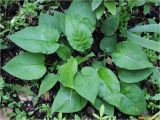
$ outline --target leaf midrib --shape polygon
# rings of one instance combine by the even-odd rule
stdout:
[[[143,63],[144,60],[135,58],[136,57],[132,57],[125,54],[120,53],[122,52],[117,52],[117,53],[127,57],[130,58],[134,59],[134,60],[139,62],[142,63]],[[144,59],[145,59],[145,58],[144,57]]]
[[[35,39],[23,38],[19,37],[15,37],[13,38],[18,40],[12,40],[14,41],[18,41],[22,39],[25,40],[36,41],[49,42],[47,41],[53,42],[53,40],[56,44],[56,40],[52,39],[52,40],[45,38],[47,39],[37,39],[33,38]],[[12,39],[11,37],[10,39]],[[23,42],[25,42],[24,40]],[[57,38],[57,40],[58,40],[58,39]]]
[[[43,63],[39,63],[41,64],[35,64],[25,65],[13,66],[15,65],[11,66],[9,65],[6,67],[22,67],[33,66],[37,66],[38,65],[43,66]]]

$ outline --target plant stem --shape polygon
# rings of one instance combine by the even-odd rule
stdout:
[[[7,32],[11,30],[9,29],[7,29],[3,31],[0,33],[0,35],[2,35]]]
[[[154,120],[156,117],[160,115],[160,111],[158,112],[150,118],[150,120]]]

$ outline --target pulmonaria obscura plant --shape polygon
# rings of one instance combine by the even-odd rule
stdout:
[[[139,115],[146,111],[146,103],[143,90],[140,87],[139,82],[146,79],[150,75],[152,74],[154,67],[147,57],[142,48],[143,47],[160,53],[160,42],[151,40],[142,37],[136,34],[142,32],[153,32],[159,35],[159,24],[140,25],[126,31],[127,38],[120,42],[117,41],[117,31],[120,19],[120,14],[116,8],[116,2],[112,1],[104,1],[100,0],[84,1],[73,1],[68,9],[64,13],[55,11],[53,16],[44,13],[40,13],[38,26],[32,27],[28,27],[8,36],[10,40],[25,51],[12,59],[5,65],[2,67],[5,71],[14,76],[23,80],[37,80],[43,77],[40,87],[38,96],[40,96],[44,93],[49,90],[59,82],[60,84],[60,88],[54,100],[51,108],[52,112],[70,113],[80,111],[89,103],[93,105],[98,111],[103,103],[105,108],[104,113],[110,116],[114,116],[114,109],[115,107],[123,113],[131,115]],[[91,34],[97,29],[97,23],[100,22],[101,31],[104,35],[104,36],[100,43],[100,48],[103,52],[105,56],[112,56],[112,61],[116,66],[118,73],[115,74],[111,69],[102,64],[96,64],[101,61],[96,61],[90,66],[80,65],[94,55],[91,48],[93,44],[96,41]],[[61,60],[55,69],[54,73],[47,70],[45,63],[45,57],[50,54],[57,54]],[[109,11],[107,17],[103,20],[100,19],[105,11],[106,8]],[[82,54],[86,57],[72,55],[75,51]]]

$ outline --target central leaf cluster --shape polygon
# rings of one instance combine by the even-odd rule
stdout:
[[[19,31],[7,37],[17,45],[26,51],[18,55],[12,59],[5,65],[4,64],[3,69],[12,75],[23,80],[35,80],[44,77],[41,83],[38,97],[49,90],[58,82],[60,83],[60,88],[53,102],[52,108],[52,112],[60,112],[67,113],[76,112],[82,110],[89,101],[98,110],[102,104],[105,106],[105,114],[112,116],[114,115],[114,107],[115,107],[125,114],[134,115],[138,115],[146,110],[146,103],[144,93],[136,83],[145,79],[153,72],[153,66],[148,59],[141,46],[154,50],[159,51],[158,45],[154,44],[157,42],[150,41],[152,46],[148,45],[148,42],[145,41],[140,37],[128,32],[129,39],[117,44],[117,36],[116,32],[118,28],[120,19],[119,15],[116,11],[116,5],[114,1],[93,0],[92,3],[89,1],[78,1],[73,1],[68,9],[63,13],[56,11],[53,16],[41,13],[39,17],[39,24],[35,27],[29,27]],[[93,62],[89,67],[83,67],[80,69],[80,64],[85,61],[94,56],[93,52],[84,57],[80,56],[72,57],[74,52],[82,53],[87,51],[92,45],[94,41],[93,40],[92,34],[96,26],[96,16],[98,18],[103,14],[104,6],[107,8],[112,15],[108,17],[102,22],[101,31],[104,35],[104,37],[100,43],[100,48],[104,53],[109,54],[112,58],[111,64],[115,64],[118,71],[118,76],[101,62],[97,61]],[[44,54],[55,54],[56,52],[61,60],[55,68],[56,72],[52,73],[48,71],[45,65],[45,58]],[[96,11],[102,5],[102,14],[95,15]],[[136,28],[130,30],[133,32],[136,31],[140,31],[140,27]],[[137,40],[139,37],[143,40],[137,45]]]

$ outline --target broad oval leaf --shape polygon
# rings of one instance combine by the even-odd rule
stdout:
[[[144,0],[127,0],[128,2],[128,6],[132,8],[136,6],[142,6],[143,5],[148,1]],[[155,0],[150,0],[153,1]]]
[[[130,29],[129,31],[132,32],[151,32],[160,33],[160,24],[149,24],[145,25],[135,26],[135,27]]]
[[[102,80],[103,80],[106,85],[106,87],[108,87],[110,91],[115,92],[120,92],[120,85],[118,80],[116,76],[110,69],[106,68],[102,67],[104,68],[100,68],[98,71],[99,76],[101,79]]]
[[[111,36],[107,37],[107,36],[102,39],[100,43],[100,49],[104,51],[105,53],[109,53],[109,54],[113,52],[114,52],[115,48],[116,48],[117,40],[115,39],[117,39],[116,35]]]
[[[61,13],[62,12],[55,11],[54,14],[54,16],[49,15],[44,13],[40,13],[39,20],[39,26],[46,26],[52,28],[52,29],[55,28],[61,33],[61,32],[66,33],[64,32],[65,26],[65,14]]]
[[[76,112],[80,111],[80,110],[86,106],[87,102],[86,100],[77,94],[74,90],[67,88],[61,86],[61,87],[54,100],[52,106],[52,113],[55,112],[69,113]]]
[[[76,0],[76,1],[74,0],[71,4],[68,10],[67,9],[67,14],[70,15],[74,16],[75,19],[79,19],[81,22],[85,23],[85,24],[90,30],[92,32],[94,31],[96,23],[96,18],[93,12],[92,11],[92,7],[90,1]]]
[[[94,102],[98,93],[99,87],[99,83],[100,79],[98,75],[96,70],[94,68],[90,67],[86,67],[82,68],[81,72],[78,72],[75,77],[74,82],[74,88],[78,94],[90,101],[90,102],[94,104]]]
[[[80,51],[82,52],[91,47],[91,46],[93,42],[92,34],[88,27],[83,23],[78,20],[77,19],[70,16],[66,16],[66,20],[65,31],[67,38],[70,44],[75,50]]]
[[[60,45],[60,46],[56,52],[58,55],[62,60],[66,60],[71,57],[71,51],[68,47],[64,45]]]
[[[105,108],[104,110],[104,114],[108,115],[109,116],[114,116],[114,106],[109,104],[105,101],[98,97],[97,97],[95,101],[94,106],[97,110],[100,110],[100,108],[103,104]]]
[[[112,1],[104,1],[104,4],[111,14],[114,15],[116,14],[116,2]]]
[[[113,15],[108,18],[104,21],[103,20],[102,27],[102,32],[107,36],[112,36],[116,31],[119,25],[119,15],[117,14],[115,15]]]
[[[61,12],[56,11],[54,14],[55,19],[56,18],[55,22],[56,21],[58,25],[57,29],[61,32],[63,32],[65,35],[65,20],[66,14],[65,14]]]
[[[126,83],[121,83],[121,92],[116,92],[118,93],[112,92],[114,93],[109,93],[108,90],[103,82],[102,80],[101,85],[98,95],[101,99],[115,106],[122,112],[126,114],[133,115],[139,115],[143,112],[145,111],[146,107],[146,103],[143,91],[135,84],[129,84],[123,85]]]
[[[24,53],[23,53],[13,58],[4,66],[3,65],[3,69],[9,73],[10,74],[14,76],[23,80],[32,80],[41,78],[45,73],[46,72],[46,68],[44,64],[44,56],[40,54],[37,54],[26,52]]]
[[[110,69],[102,67],[102,68],[99,69],[98,72],[100,78],[101,78],[100,82],[100,86],[99,90],[98,95],[101,99],[107,102],[112,105],[117,106],[120,104],[119,94],[120,92],[120,85],[118,80],[116,76]]]
[[[145,98],[144,93],[136,84],[131,84],[121,83],[121,102],[118,107],[118,109],[122,112],[126,114],[133,115],[139,115],[143,112],[145,112],[146,108],[146,102]]]
[[[27,51],[35,53],[40,53],[49,54],[53,53],[58,49],[59,45],[57,42],[60,36],[58,31],[56,29],[43,26],[38,26],[36,27],[29,27],[19,31],[9,36],[8,36],[10,40],[20,47]]]
[[[75,75],[77,71],[77,68],[78,64],[76,60],[77,59],[71,58],[69,59],[68,59],[67,63],[66,63],[63,65],[61,67],[59,72],[60,76],[59,81],[66,87],[73,88],[73,80]]]
[[[112,55],[112,59],[113,61],[118,67],[123,68],[130,70],[134,70],[148,68],[153,67],[153,66],[149,61],[146,56],[141,47],[137,46],[137,45],[130,41],[126,41],[122,42],[117,45],[116,50]]]
[[[57,73],[57,75],[52,73],[48,73],[42,81],[40,87],[38,95],[39,96],[44,93],[51,89],[57,82],[59,80],[59,76]]]
[[[151,68],[147,68],[145,69],[136,70],[132,70],[120,69],[118,72],[118,77],[119,77],[121,81],[128,83],[133,83],[141,81],[147,78],[153,71],[153,69]]]
[[[92,0],[92,9],[93,11],[99,7],[103,0]]]
[[[49,15],[45,13],[40,13],[39,19],[39,23],[38,24],[40,25],[44,25],[48,27],[56,27],[57,22],[56,24],[54,20],[55,19],[54,16]]]
[[[95,10],[96,18],[99,20],[100,19],[104,12],[105,8],[103,5],[101,5]]]
[[[129,40],[130,40],[138,45],[139,45],[146,48],[159,52],[160,52],[160,42],[159,42],[152,40],[144,38],[129,32],[127,32],[127,36]]]
[[[112,105],[117,106],[119,106],[120,102],[120,96],[119,95],[120,91],[114,91],[114,92],[111,90],[110,89],[104,82],[105,81],[100,80],[100,87],[98,92],[98,96],[103,100],[107,102]]]

